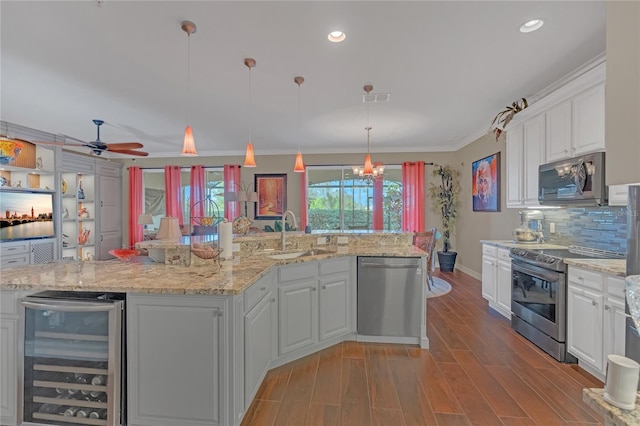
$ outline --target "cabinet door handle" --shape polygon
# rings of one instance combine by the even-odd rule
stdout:
[[[592,302],[593,307],[594,306],[598,305],[597,304],[597,303],[594,299]]]
[[[275,303],[276,301],[276,299],[274,298],[272,298],[272,303]]]
[[[100,207],[103,207],[103,202],[101,199],[100,203]]]
[[[605,305],[604,309],[607,310],[611,309],[610,308],[609,305]]]
[[[326,289],[327,287],[328,286],[324,285],[323,284],[322,289]]]
[[[312,291],[317,291],[316,287],[314,287],[313,286]]]
[[[580,276],[578,277],[577,277],[579,281],[583,281],[584,279],[584,278]]]
[[[266,287],[264,286],[260,288],[261,291],[265,291],[266,289]]]

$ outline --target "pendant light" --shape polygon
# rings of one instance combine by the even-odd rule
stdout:
[[[383,176],[384,170],[384,164],[378,163],[374,166],[372,163],[370,153],[370,132],[372,128],[369,124],[369,107],[370,99],[369,94],[373,89],[373,85],[365,85],[364,89],[366,93],[365,100],[367,104],[367,125],[365,129],[367,133],[367,153],[365,159],[364,166],[352,166],[354,177],[359,177],[364,179],[368,182],[372,182],[374,180]]]
[[[245,156],[244,167],[249,167],[253,168],[257,166],[255,161],[252,140],[253,125],[252,122],[252,88],[251,69],[256,66],[256,61],[251,58],[246,58],[244,61],[245,66],[247,66],[249,70],[249,97],[250,133]]]
[[[197,156],[197,153],[192,129],[190,125],[190,81],[191,77],[190,68],[190,36],[196,32],[197,27],[193,22],[187,21],[183,21],[181,24],[181,29],[186,32],[188,37],[187,50],[187,73],[188,77],[187,92],[188,122],[185,132],[182,151],[182,156]]]
[[[305,172],[305,168],[300,147],[300,137],[301,139],[300,129],[301,93],[300,85],[304,82],[304,78],[300,76],[294,77],[294,81],[298,86],[298,151],[296,157],[294,168],[293,172]]]

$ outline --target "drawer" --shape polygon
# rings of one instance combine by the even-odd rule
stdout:
[[[27,253],[30,251],[29,242],[19,242],[15,243],[7,243],[1,244],[0,251],[0,255],[4,257],[5,256]]]
[[[282,282],[302,280],[316,277],[317,272],[318,268],[318,262],[308,262],[310,263],[298,264],[294,264],[286,266],[279,267],[278,272],[278,282]]]
[[[623,299],[625,298],[625,290],[626,286],[625,282],[623,278],[611,276],[607,276],[606,279],[608,291],[608,294],[615,297]]]
[[[600,291],[604,291],[604,278],[602,274],[570,266],[568,270],[568,275],[569,281],[580,286]]]
[[[272,287],[272,281],[269,276],[261,279],[250,287],[244,292],[244,306],[245,312],[249,312],[265,295],[269,293]]]
[[[350,272],[350,257],[345,258],[326,260],[319,263],[319,273],[321,276],[330,274],[339,273]]]
[[[482,251],[483,255],[494,256],[492,257],[497,257],[498,248],[496,246],[485,244],[483,244],[483,249]]]
[[[510,253],[510,249],[506,249],[500,248],[497,251],[497,258],[504,261],[511,262],[511,259],[509,255]]]
[[[21,266],[30,265],[30,254],[28,251],[27,253],[7,255],[3,255],[0,261],[0,266],[3,268],[7,268]]]
[[[18,291],[0,291],[0,314],[5,315],[13,315],[17,314],[17,307]]]

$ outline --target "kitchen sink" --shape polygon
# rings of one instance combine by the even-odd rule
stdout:
[[[266,256],[272,259],[281,260],[291,259],[301,257],[312,256],[330,253],[328,250],[318,249],[310,249],[312,250],[305,251],[293,252],[273,254]]]

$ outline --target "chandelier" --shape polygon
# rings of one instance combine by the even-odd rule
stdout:
[[[370,132],[372,128],[369,124],[369,96],[365,96],[364,98],[367,105],[367,125],[365,129],[367,132],[367,153],[365,159],[364,166],[352,166],[354,177],[358,177],[364,179],[368,182],[370,182],[383,176],[385,167],[382,163],[377,163],[374,165],[371,160],[370,151]],[[364,89],[367,95],[373,90],[373,85],[365,85]]]

